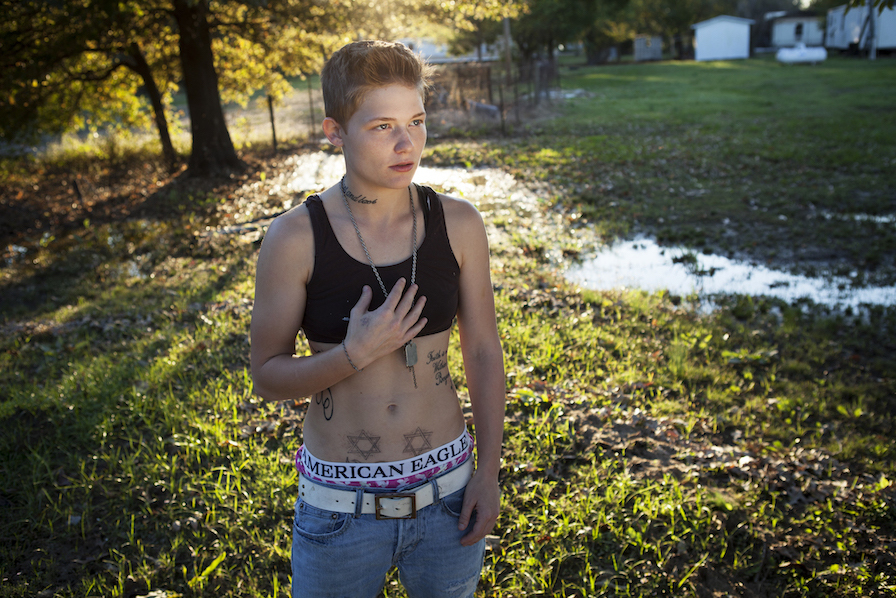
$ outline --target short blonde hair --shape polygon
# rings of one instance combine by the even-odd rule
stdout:
[[[321,71],[321,82],[326,115],[344,126],[362,103],[367,93],[373,89],[394,84],[404,85],[417,90],[423,100],[429,87],[433,69],[425,60],[402,43],[373,40],[355,42],[345,45],[331,56]]]

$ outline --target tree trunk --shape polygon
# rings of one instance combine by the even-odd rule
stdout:
[[[130,49],[130,55],[133,60],[131,67],[142,79],[151,102],[158,131],[165,161],[170,171],[174,171],[177,164],[177,156],[172,143],[161,95],[145,57],[137,43],[132,43]]]
[[[588,28],[583,35],[583,42],[586,60],[586,65],[592,66],[604,63],[607,60],[608,52],[596,35],[593,28]]]
[[[242,170],[245,166],[236,153],[227,128],[221,103],[211,46],[211,36],[207,19],[207,0],[173,0],[175,18],[179,29],[179,48],[191,126],[192,150],[188,165],[189,176],[207,176],[222,175]]]

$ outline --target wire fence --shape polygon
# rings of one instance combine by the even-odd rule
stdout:
[[[466,112],[471,120],[500,122],[504,133],[508,119],[518,122],[523,108],[536,106],[543,102],[551,102],[551,91],[559,88],[559,72],[555,61],[544,60],[524,63],[515,67],[508,78],[507,70],[501,63],[493,62],[457,63],[439,66],[434,81],[434,89],[427,102],[427,109],[437,114],[445,110],[458,110]]]
[[[426,108],[430,119],[429,128],[436,131],[475,124],[479,128],[493,128],[507,134],[510,123],[519,124],[528,110],[553,101],[560,86],[559,73],[555,60],[537,60],[514,66],[508,78],[506,66],[498,62],[457,62],[437,65],[432,88],[426,99]],[[244,109],[235,107],[227,111],[228,128],[238,145],[250,145],[255,142],[272,143],[275,150],[279,140],[303,138],[314,140],[316,136],[322,136],[320,123],[324,117],[323,99],[317,78],[308,78],[295,86],[293,93],[275,102],[265,97],[258,98]]]
[[[513,66],[509,78],[505,64],[497,61],[475,62],[457,62],[437,65],[432,89],[426,100],[429,131],[435,135],[472,128],[508,135],[513,125],[519,125],[536,109],[555,100],[560,83],[556,61],[536,60]],[[225,105],[225,116],[231,137],[237,147],[270,146],[276,151],[278,144],[300,141],[325,142],[321,128],[324,112],[323,100],[318,77],[312,76],[294,82],[293,92],[275,101],[262,94],[245,105]],[[12,155],[26,151],[33,153],[61,151],[85,142],[84,135],[71,134],[46,139],[32,149],[0,143],[0,155]],[[191,142],[189,120],[186,110],[177,110],[170,116],[171,136],[178,151],[187,153]],[[158,132],[153,128],[144,131],[132,131],[131,140],[138,143],[157,143]],[[127,142],[114,135],[101,135],[101,142],[110,145]]]

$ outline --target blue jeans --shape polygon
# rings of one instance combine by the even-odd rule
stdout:
[[[411,598],[471,598],[478,584],[484,557],[485,540],[469,547],[461,546],[460,539],[474,525],[472,520],[464,532],[457,529],[464,493],[463,488],[418,511],[416,519],[377,520],[373,514],[359,515],[337,513],[313,507],[300,498],[296,501],[292,551],[292,598],[375,598],[384,585],[386,576],[393,565],[398,568],[401,582]]]

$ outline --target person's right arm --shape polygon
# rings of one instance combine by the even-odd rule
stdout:
[[[307,283],[310,279],[314,263],[314,244],[310,221],[306,208],[302,207],[274,220],[267,232],[260,251],[257,265],[255,297],[250,333],[251,342],[250,359],[255,392],[266,399],[279,401],[309,396],[328,388],[356,373],[340,344],[310,356],[295,356],[295,344],[305,307]],[[360,369],[383,356],[396,350],[418,333],[426,323],[420,316],[425,300],[414,301],[415,287],[403,296],[404,280],[397,283],[382,306],[374,311],[368,311],[372,295],[371,289],[365,286],[358,302],[351,311],[345,347],[355,366]]]

